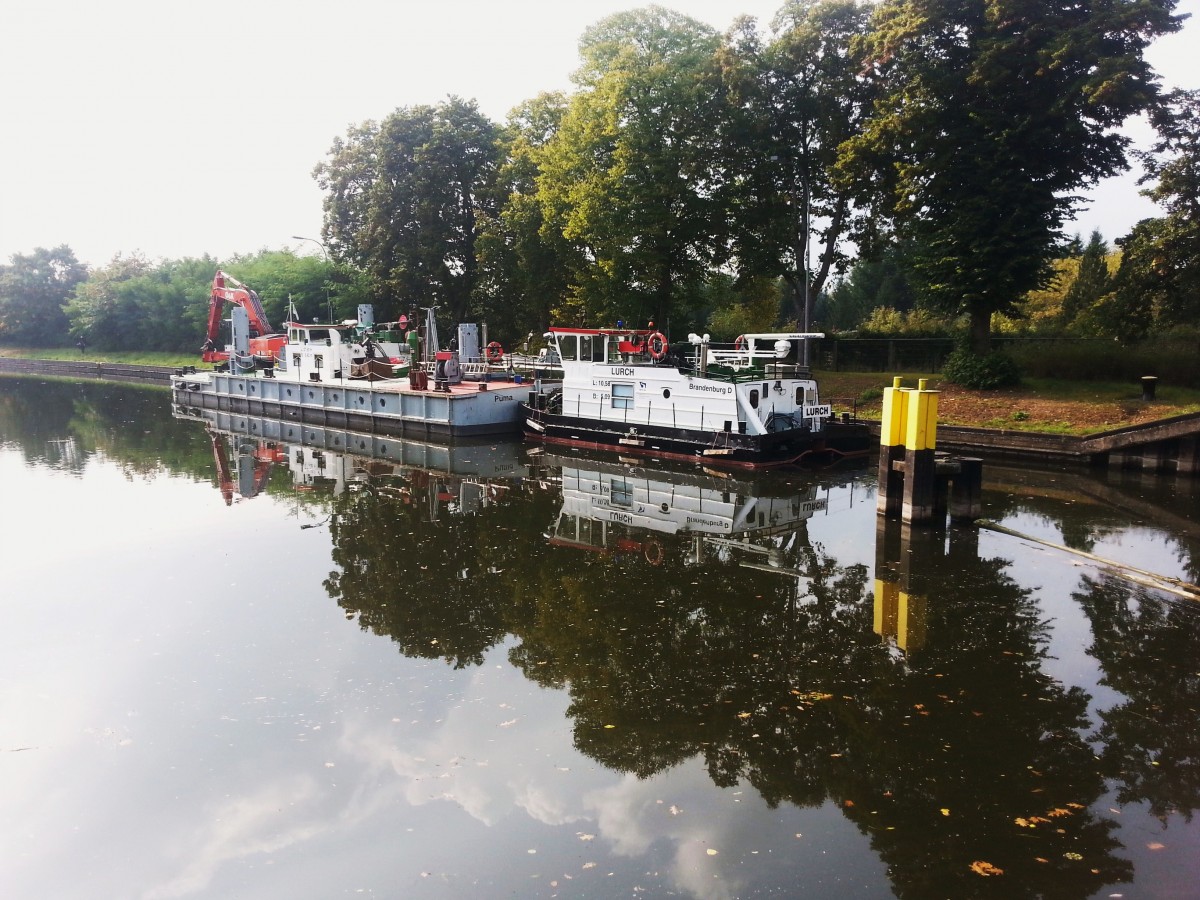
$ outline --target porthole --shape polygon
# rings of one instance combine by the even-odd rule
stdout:
[[[669,399],[671,395],[671,390],[668,388],[664,388],[662,392],[664,399]]]

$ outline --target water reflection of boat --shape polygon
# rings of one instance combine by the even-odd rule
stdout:
[[[547,454],[541,458],[558,471],[563,506],[546,537],[550,545],[581,548],[599,552],[640,551],[652,565],[662,561],[663,547],[659,536],[693,536],[688,552],[691,560],[698,561],[706,548],[734,548],[747,554],[766,556],[776,566],[781,545],[801,524],[828,504],[815,482],[799,488],[788,482],[745,479],[703,470],[674,469]]]
[[[255,497],[264,487],[273,463],[287,466],[293,487],[303,491],[322,486],[335,496],[368,483],[376,477],[415,472],[456,477],[460,481],[492,479],[523,475],[520,458],[521,446],[515,442],[461,442],[454,445],[384,436],[298,423],[292,421],[177,406],[175,417],[204,422],[213,443],[219,481],[227,503],[231,502],[234,485],[243,498]],[[487,493],[466,489],[467,504],[474,495],[480,503]]]

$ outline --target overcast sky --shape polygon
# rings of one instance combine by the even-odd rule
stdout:
[[[0,258],[66,243],[82,261],[101,266],[116,254],[140,251],[151,259],[244,253],[288,247],[320,252],[290,236],[320,236],[321,195],[310,174],[335,139],[356,122],[381,119],[397,107],[438,102],[451,94],[476,99],[484,113],[501,122],[510,108],[542,91],[570,88],[569,74],[578,66],[577,41],[586,27],[610,13],[643,5],[625,0],[340,0],[216,0],[194,5],[148,0],[5,0],[0,12],[5,47],[0,56],[0,179]],[[1155,211],[1128,177],[1101,187],[1091,208],[1080,215],[1078,231],[1099,228],[1110,241]],[[1182,33],[1158,41],[1150,58],[1168,85],[1199,88],[1200,24],[1190,20]],[[723,30],[739,14],[755,15],[766,27],[780,0],[663,0],[668,5]],[[1179,12],[1200,13],[1200,0],[1180,0]]]

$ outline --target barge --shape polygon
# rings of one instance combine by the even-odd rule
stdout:
[[[265,417],[381,435],[448,439],[521,433],[521,402],[540,387],[545,370],[538,368],[538,359],[496,353],[490,345],[482,356],[470,348],[478,346],[477,326],[461,325],[455,342],[464,349],[439,350],[430,309],[424,350],[382,344],[357,320],[325,325],[288,322],[286,340],[270,366],[231,366],[229,371],[198,371],[190,367],[171,376],[173,403],[178,410],[209,410]],[[231,361],[249,357],[237,344],[246,339],[235,308]]]

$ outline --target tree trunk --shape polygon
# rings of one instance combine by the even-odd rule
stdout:
[[[991,342],[990,329],[991,311],[975,307],[970,310],[970,348],[975,355],[986,356],[991,352]]]

